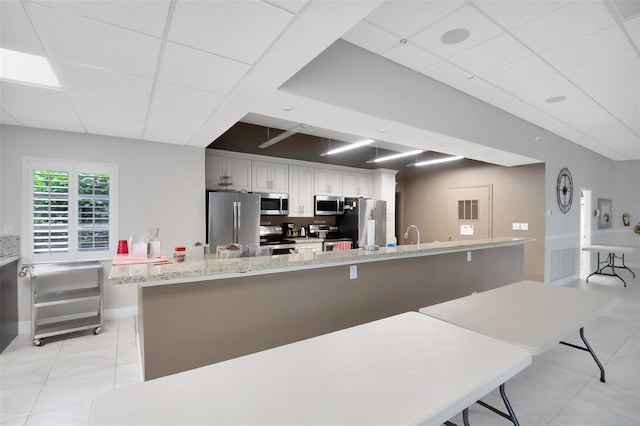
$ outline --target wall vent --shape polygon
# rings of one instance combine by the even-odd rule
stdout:
[[[554,281],[563,278],[579,274],[579,262],[578,264],[579,249],[574,247],[575,248],[566,248],[550,251],[550,281]]]

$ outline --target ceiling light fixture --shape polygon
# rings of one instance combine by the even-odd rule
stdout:
[[[544,101],[547,103],[556,103],[561,102],[566,100],[568,98],[565,96],[555,96],[553,97],[548,98]]]
[[[369,139],[358,142],[352,143],[329,151],[323,154],[320,154],[321,156],[332,155],[336,154],[357,148],[367,145],[368,145],[374,142],[374,140],[370,139]]]
[[[53,88],[61,88],[60,84],[51,67],[46,57],[34,55],[8,49],[0,48],[0,79],[5,80]]]
[[[423,152],[423,150],[414,150],[412,151],[411,151],[400,153],[390,155],[373,159],[366,162],[369,163],[382,162],[396,159],[419,154]]]
[[[259,148],[263,149],[275,144],[297,133],[301,129],[310,127],[309,125],[303,124],[298,124],[298,125],[289,130],[283,132],[263,143],[258,146]]]
[[[414,166],[424,166],[442,163],[454,161],[463,159],[465,157],[461,156],[453,156],[455,157],[450,157],[431,160],[424,161],[415,163]]]
[[[460,43],[468,39],[470,35],[470,30],[463,28],[456,28],[458,29],[453,29],[446,32],[440,37],[441,43],[451,45]]]

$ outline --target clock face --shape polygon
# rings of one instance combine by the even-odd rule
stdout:
[[[573,184],[572,177],[568,168],[563,168],[560,172],[557,179],[557,199],[559,207],[562,213],[567,213],[570,209],[572,204],[573,198]]]

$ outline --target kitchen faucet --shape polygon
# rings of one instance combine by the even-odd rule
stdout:
[[[404,234],[404,237],[405,239],[409,237],[409,230],[412,228],[414,228],[417,234],[417,243],[419,246],[420,242],[420,233],[416,225],[410,225],[406,230]]]

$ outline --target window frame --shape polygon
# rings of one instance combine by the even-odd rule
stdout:
[[[118,231],[118,166],[114,163],[102,163],[94,162],[28,157],[23,159],[24,184],[23,211],[26,212],[23,224],[23,251],[26,262],[32,263],[43,262],[55,262],[85,260],[103,260],[112,258],[116,248]],[[65,252],[56,252],[34,253],[34,187],[33,174],[35,170],[47,170],[69,172],[68,219],[69,250]],[[78,232],[80,228],[78,221],[79,213],[79,173],[92,173],[109,174],[109,249],[91,250],[79,250],[78,245]]]

